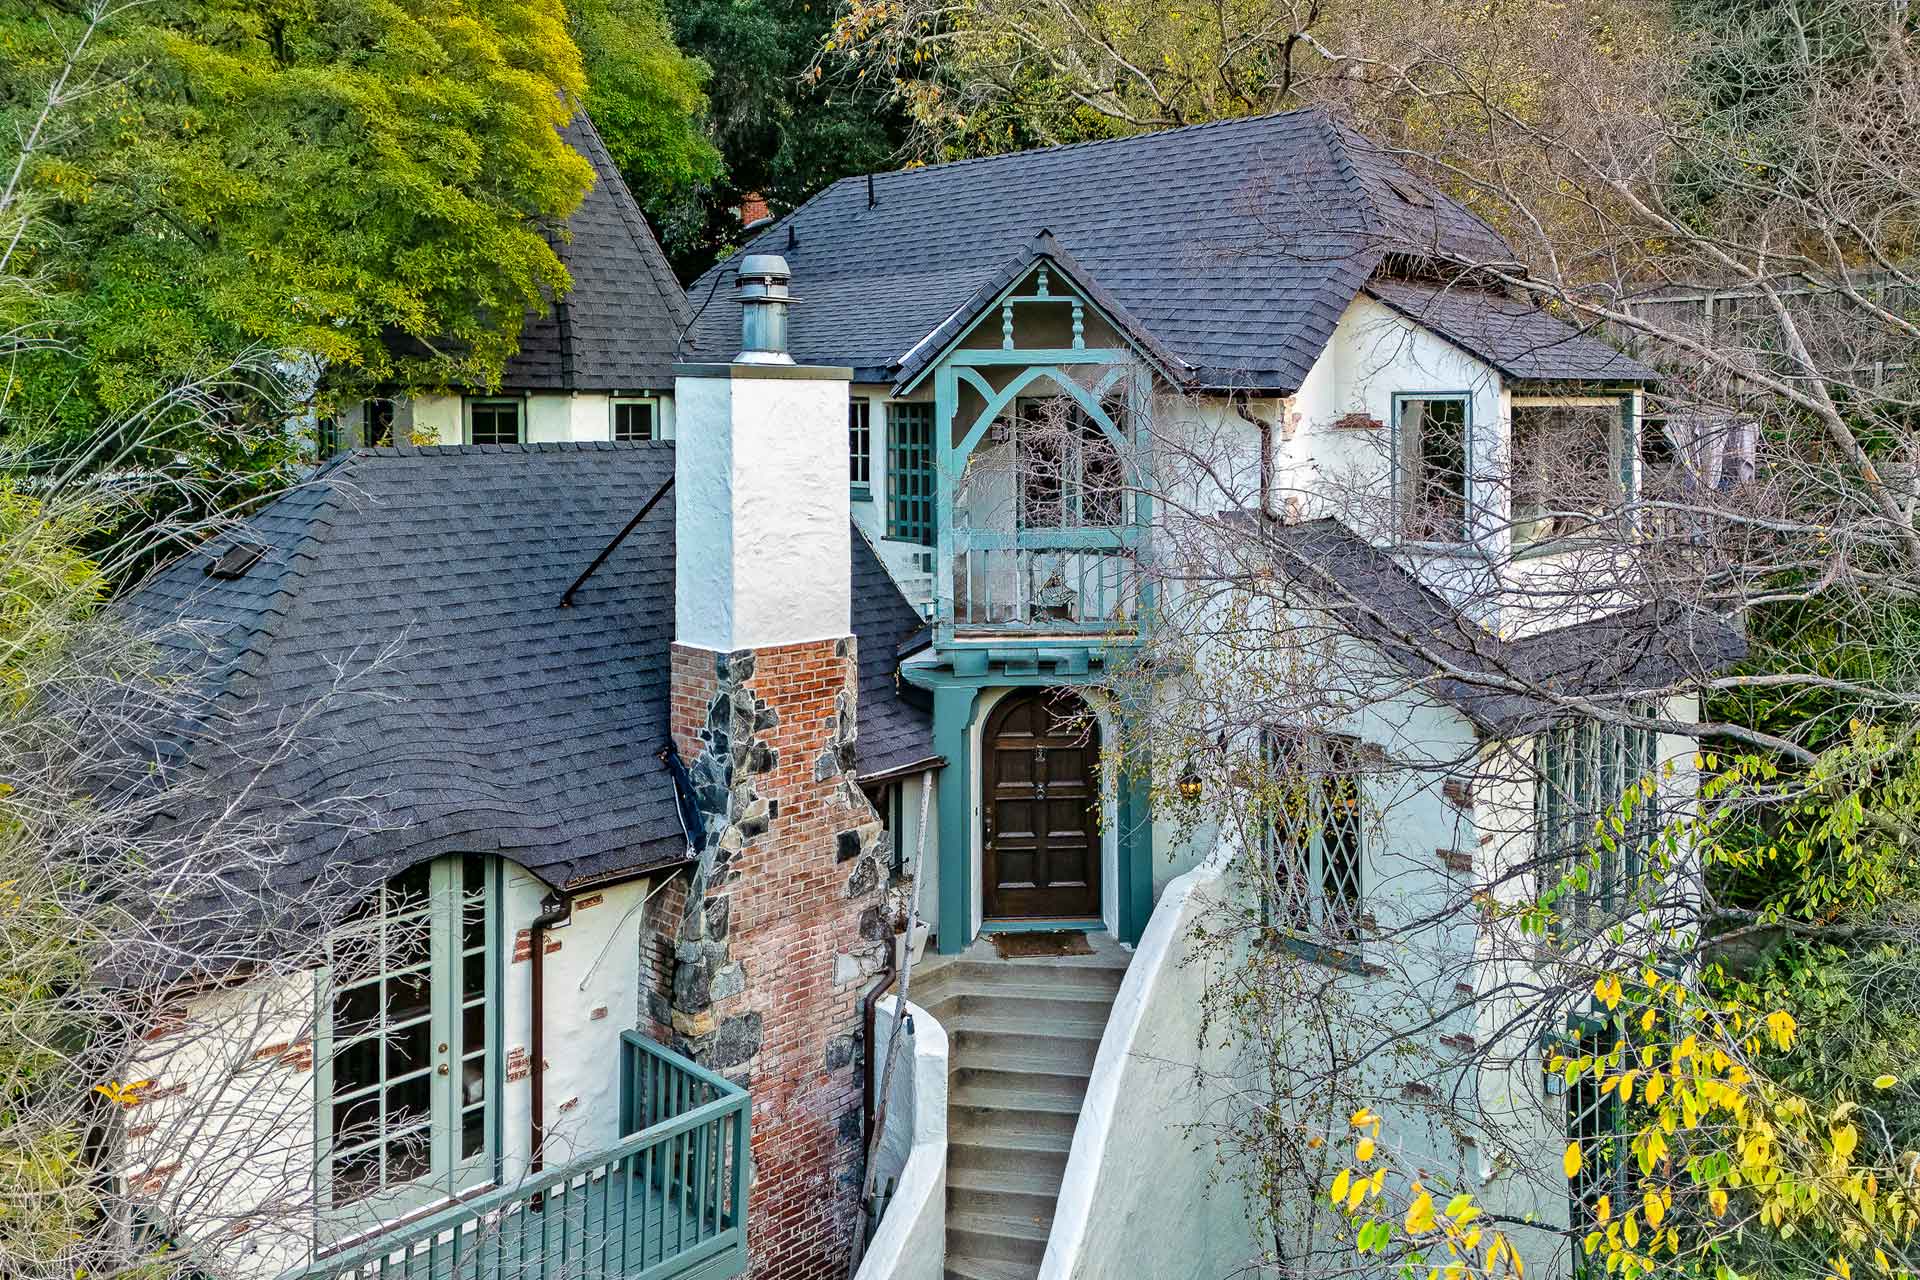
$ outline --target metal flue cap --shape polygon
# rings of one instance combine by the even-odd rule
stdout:
[[[737,294],[742,306],[741,328],[742,348],[739,359],[746,362],[792,363],[787,348],[787,312],[790,299],[789,284],[791,273],[783,256],[769,254],[751,254],[742,259],[737,271]]]

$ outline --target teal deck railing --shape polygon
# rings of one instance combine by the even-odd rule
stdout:
[[[349,1248],[323,1256],[295,1274],[302,1280],[724,1280],[745,1272],[750,1099],[745,1090],[634,1032],[625,1032],[621,1052],[621,1141],[607,1149],[389,1229]]]

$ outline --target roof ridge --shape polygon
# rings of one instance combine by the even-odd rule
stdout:
[[[399,445],[358,447],[343,454],[316,474],[315,478],[339,466],[342,459],[351,458],[369,460],[427,455],[436,456],[463,454],[520,454],[671,449],[675,442],[671,439],[637,441],[584,440],[576,441],[535,441],[504,444],[467,444]]]
[[[1054,154],[1073,150],[1123,144],[1151,139],[1292,118],[1327,117],[1329,113],[1325,107],[1314,104],[1277,111],[1225,118],[1108,137],[1053,144],[929,164],[910,165],[890,170],[874,171],[871,176],[913,174],[950,170],[971,165],[978,165],[1020,157]],[[827,189],[846,183],[863,181],[867,175],[855,174],[838,180]]]
[[[1358,170],[1341,130],[1329,113],[1320,114],[1321,138],[1336,172],[1355,199],[1367,224],[1366,233],[1370,235],[1380,235],[1388,229],[1387,219],[1375,204],[1374,200]]]

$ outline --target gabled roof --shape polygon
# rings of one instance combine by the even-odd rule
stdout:
[[[1107,290],[1089,276],[1083,266],[1044,228],[1035,238],[986,278],[948,319],[924,339],[901,362],[894,379],[903,392],[952,345],[967,334],[999,297],[1028,277],[1040,263],[1047,263],[1089,302],[1168,380],[1182,384],[1190,379],[1194,371],[1170,351]]]
[[[853,534],[852,618],[858,645],[858,696],[856,706],[856,767],[861,779],[891,776],[942,762],[933,747],[931,709],[920,702],[924,693],[901,685],[897,678],[901,648],[924,629],[924,621],[904,596],[857,524]]]
[[[1686,605],[1657,603],[1538,633],[1519,640],[1504,640],[1452,606],[1381,548],[1375,547],[1335,518],[1323,518],[1290,525],[1268,523],[1265,527],[1282,573],[1327,606],[1341,631],[1367,642],[1484,732],[1501,737],[1528,733],[1567,713],[1555,695],[1605,702],[1698,679],[1745,656],[1745,636],[1734,623]],[[1251,512],[1234,515],[1251,521]]]
[[[1194,386],[1292,391],[1310,369],[1348,304],[1388,256],[1479,264],[1512,259],[1511,250],[1479,219],[1322,112],[1308,110],[905,170],[871,178],[857,177],[837,182],[758,236],[745,251],[783,254],[794,271],[790,349],[803,362],[852,365],[859,381],[892,381],[909,354],[1007,269],[1044,229],[1139,328],[1191,371]],[[688,358],[726,359],[738,345],[739,320],[728,263],[721,263],[691,289],[701,306]]]
[[[1573,382],[1631,384],[1657,383],[1658,373],[1625,355],[1597,336],[1576,329],[1530,303],[1466,285],[1443,286],[1376,279],[1365,286],[1367,294],[1497,369],[1510,381],[1549,384]]]
[[[572,277],[572,288],[542,316],[530,316],[522,333],[519,352],[506,363],[501,388],[520,391],[604,391],[672,388],[676,343],[690,316],[686,298],[633,196],[586,113],[577,112],[562,136],[591,163],[594,184],[566,225],[566,234],[554,237],[554,248]]]
[[[231,707],[235,733],[316,710],[299,747],[268,766],[252,803],[283,818],[341,794],[366,797],[368,822],[348,833],[333,819],[296,827],[276,887],[298,897],[299,885],[346,862],[363,882],[442,852],[497,852],[560,887],[672,865],[688,853],[671,777],[655,754],[668,742],[669,648],[673,633],[675,524],[671,489],[561,609],[561,594],[675,473],[671,443],[379,448],[352,452],[236,529],[170,564],[133,596],[129,607],[148,622],[195,624],[204,646],[171,632],[178,659]],[[929,719],[869,675],[864,661],[856,751],[860,772],[932,753]],[[852,567],[861,592],[853,623],[861,654],[891,655],[900,629],[919,620],[859,540]],[[181,748],[212,796],[231,797],[255,762],[230,760],[221,743],[205,737]],[[235,579],[206,573],[223,550],[245,540],[266,550]]]

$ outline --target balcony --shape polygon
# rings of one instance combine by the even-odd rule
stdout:
[[[965,529],[956,531],[952,560],[951,617],[956,635],[1020,631],[1072,633],[1130,631],[1136,627],[1140,604],[1140,576],[1136,552],[1143,530],[1127,528],[986,533]]]
[[[479,1195],[312,1263],[293,1275],[300,1280],[572,1280],[588,1275],[603,1280],[725,1280],[745,1272],[750,1100],[746,1090],[633,1032],[625,1032],[621,1057],[621,1132],[629,1136],[603,1151]]]

